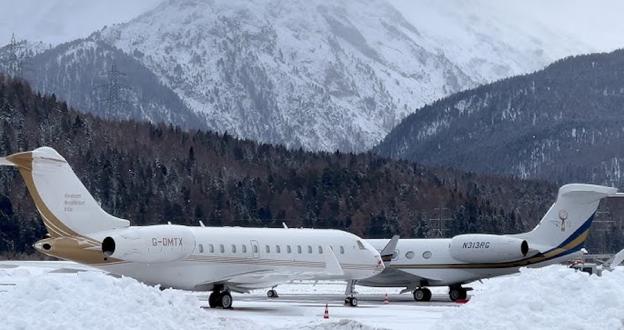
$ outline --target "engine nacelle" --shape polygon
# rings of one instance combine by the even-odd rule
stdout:
[[[463,262],[476,263],[485,263],[509,261],[525,257],[529,252],[529,246],[526,240],[512,237],[486,234],[466,234],[456,236],[452,238],[450,246],[450,253],[453,258]]]
[[[176,261],[184,258],[190,255],[194,249],[195,245],[195,238],[190,229],[184,226],[172,225],[152,225],[154,226],[134,227],[118,230],[104,238],[102,242],[102,251],[105,256],[127,261],[143,263],[155,263]]]

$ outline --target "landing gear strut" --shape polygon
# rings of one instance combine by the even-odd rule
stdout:
[[[416,302],[417,301],[423,301],[423,302],[432,300],[431,299],[432,295],[431,291],[427,288],[420,288],[420,287],[415,290],[414,289],[413,296]]]
[[[457,285],[459,286],[450,286],[449,289],[449,297],[451,301],[464,300],[467,298],[467,291],[469,291],[465,288],[461,287],[461,285]]]
[[[212,308],[221,307],[224,309],[231,309],[233,300],[229,290],[228,290],[222,286],[215,286],[215,287],[209,297],[209,306]]]
[[[279,296],[276,290],[275,291],[275,287],[273,287],[267,291],[267,297],[270,298],[278,298]]]
[[[356,292],[355,293],[354,289],[356,282],[355,280],[352,280],[348,281],[347,286],[345,291],[345,295],[346,295],[344,303],[345,305],[349,305],[355,308],[358,304],[358,300],[355,296]]]

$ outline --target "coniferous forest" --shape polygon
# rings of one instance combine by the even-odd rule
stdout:
[[[370,153],[316,153],[236,139],[230,135],[196,131],[188,132],[166,125],[101,119],[75,111],[53,95],[38,95],[23,81],[0,76],[0,155],[6,155],[43,146],[53,147],[66,158],[80,178],[106,211],[140,225],[171,222],[196,226],[200,220],[208,226],[247,226],[280,227],[284,221],[290,227],[338,228],[369,238],[381,238],[399,234],[403,237],[447,237],[466,232],[509,233],[532,229],[555,199],[557,186],[544,182],[471,174],[450,169],[425,167],[411,162],[385,159]],[[4,167],[0,169],[0,254],[12,257],[31,257],[35,252],[30,245],[45,236],[45,229],[21,178],[15,169]],[[605,239],[594,235],[590,245],[601,246],[607,241],[617,247],[623,242]]]

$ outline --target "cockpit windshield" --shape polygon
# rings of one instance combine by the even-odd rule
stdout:
[[[366,249],[363,243],[359,240],[357,240],[357,244],[360,250],[364,250]]]

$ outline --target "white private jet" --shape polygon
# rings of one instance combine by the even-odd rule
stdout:
[[[47,255],[92,266],[114,274],[129,276],[146,283],[187,290],[212,291],[209,298],[209,306],[229,308],[233,305],[230,291],[245,292],[259,288],[270,288],[268,296],[276,295],[274,288],[279,283],[296,279],[324,280],[328,279],[359,280],[376,275],[385,268],[380,255],[369,243],[352,234],[337,230],[271,228],[207,227],[193,227],[177,225],[130,226],[129,221],[112,216],[103,210],[80,181],[64,158],[51,148],[42,147],[32,151],[18,153],[0,159],[0,165],[16,167],[22,176],[48,231],[48,238],[36,242],[33,247]],[[358,303],[353,296],[350,302],[354,307]]]
[[[430,301],[431,295],[430,286],[449,286],[449,296],[451,300],[466,299],[468,289],[461,286],[476,280],[514,273],[521,267],[540,267],[576,259],[584,254],[583,246],[586,239],[595,213],[601,199],[608,197],[622,197],[617,188],[585,184],[569,184],[561,187],[556,200],[537,226],[530,232],[512,235],[470,234],[459,235],[449,239],[400,239],[390,263],[384,258],[386,269],[379,275],[356,282],[361,285],[379,287],[407,287],[403,292],[413,291],[415,301]],[[380,250],[387,244],[388,240],[373,240],[366,240]]]

